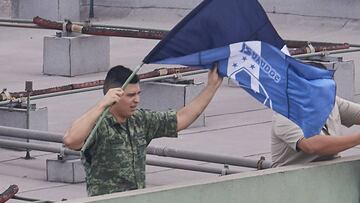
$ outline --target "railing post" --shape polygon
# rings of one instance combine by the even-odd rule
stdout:
[[[89,16],[89,18],[94,18],[94,0],[90,0]]]
[[[32,86],[32,81],[26,81],[25,84],[25,90],[27,93],[27,101],[26,118],[26,128],[29,129],[30,129],[30,111],[31,107],[30,102],[30,97],[31,93],[33,90]],[[26,152],[25,159],[27,160],[31,159],[30,152],[29,148],[26,148]],[[26,141],[29,142],[29,138],[27,138]]]

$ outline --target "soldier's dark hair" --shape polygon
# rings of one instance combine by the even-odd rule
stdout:
[[[104,96],[107,93],[110,88],[121,87],[125,83],[128,78],[133,72],[132,70],[128,68],[121,65],[117,65],[117,66],[112,67],[108,72],[105,79],[103,89]],[[139,78],[135,73],[135,76],[131,79],[129,83],[131,84],[135,84],[139,82]]]

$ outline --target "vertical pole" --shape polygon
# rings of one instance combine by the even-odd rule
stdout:
[[[90,4],[89,8],[90,6],[89,11],[89,18],[94,18],[94,0],[90,0]]]
[[[26,120],[26,128],[29,129],[30,129],[30,107],[31,109],[30,102],[30,95],[33,90],[32,87],[32,81],[26,81],[25,84],[25,90],[27,93],[27,103]],[[25,159],[27,160],[31,159],[30,152],[30,151],[27,147],[26,152]],[[29,142],[29,138],[27,138],[27,142]]]

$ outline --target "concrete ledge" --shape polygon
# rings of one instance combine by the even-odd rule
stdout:
[[[200,203],[216,203],[220,202],[235,203],[243,202],[260,203],[283,203],[287,202],[296,203],[313,202],[336,203],[340,202],[355,203],[359,203],[360,187],[360,156],[354,156],[335,160],[323,162],[319,162],[306,165],[297,165],[270,169],[259,171],[242,173],[199,181],[194,181],[191,183],[152,188],[100,196],[68,201],[69,202],[102,202],[111,203],[115,202],[130,203],[146,203],[150,202],[165,203],[171,202],[174,203],[193,202]]]

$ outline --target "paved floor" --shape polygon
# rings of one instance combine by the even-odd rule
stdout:
[[[223,155],[257,159],[261,156],[265,156],[269,161],[270,143],[271,111],[265,108],[249,96],[241,89],[228,86],[225,80],[222,86],[209,106],[206,110],[206,126],[188,129],[181,132],[178,139],[160,139],[152,141],[151,146],[167,147]],[[0,88],[6,88],[10,91],[22,91],[26,80],[32,80],[36,89],[103,79],[105,73],[91,74],[73,77],[48,76],[42,74],[43,37],[53,35],[56,31],[0,27]],[[57,155],[52,153],[33,151],[30,153],[34,159],[24,161],[25,152],[0,149],[0,191],[5,190],[10,184],[17,184],[20,188],[19,195],[27,197],[58,201],[64,199],[78,198],[86,196],[84,183],[78,184],[69,184],[46,181],[46,159],[55,159]],[[270,15],[273,24],[284,39],[342,42],[360,44],[360,29],[359,22],[343,19],[310,18],[301,16],[283,15]],[[50,132],[63,133],[70,123],[93,105],[102,96],[100,91],[92,92],[46,99],[36,101],[37,107],[48,107],[48,127]],[[111,65],[122,64],[134,68],[158,41],[155,40],[133,39],[127,38],[111,38]],[[147,166],[147,185],[150,187],[217,176],[216,174],[212,174],[157,167]],[[123,19],[114,19],[103,22],[108,24],[170,29],[182,16],[169,14],[168,16],[156,19],[150,16],[142,16],[130,15]],[[171,159],[166,159],[174,162],[205,165],[221,168],[221,165]],[[359,59],[359,53],[343,55],[345,59],[355,60],[356,66],[360,68]],[[356,70],[355,79],[356,102],[360,93],[360,82],[357,78],[360,73]],[[360,153],[360,148],[355,148],[344,153],[345,156],[351,154]],[[195,76],[195,81],[206,81],[206,74]],[[345,133],[360,130],[356,127],[344,129]],[[145,72],[159,66],[146,66],[141,72]],[[236,168],[243,171],[252,170],[247,168]],[[155,159],[165,159],[160,157],[150,156]],[[19,202],[13,200],[9,202]]]

